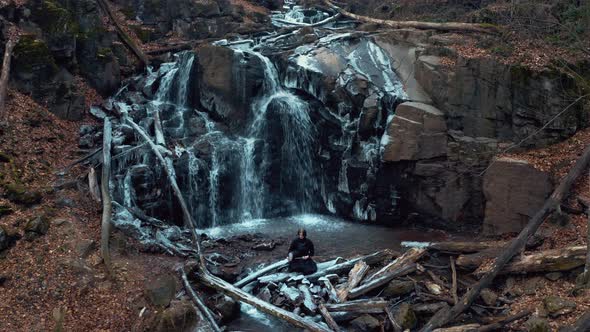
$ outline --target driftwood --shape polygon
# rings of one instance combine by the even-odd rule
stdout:
[[[478,32],[483,33],[495,33],[499,30],[494,27],[480,24],[463,23],[457,22],[440,23],[417,21],[403,21],[383,20],[355,14],[347,11],[335,5],[330,0],[324,0],[325,4],[338,12],[342,15],[358,21],[383,25],[396,29],[410,28],[421,29],[428,29],[448,31]]]
[[[111,168],[111,152],[112,130],[112,126],[109,118],[105,116],[103,130],[103,159],[101,181],[101,187],[103,207],[101,229],[101,254],[108,274],[112,276],[112,270],[109,246],[109,242],[112,214],[112,203],[110,195],[110,188],[109,188]]]
[[[149,61],[147,57],[125,30],[124,30],[122,25],[112,11],[106,0],[97,0],[99,5],[107,15],[112,22],[115,26],[118,34],[123,42],[136,56],[143,64],[145,66],[149,66]]]
[[[186,274],[185,270],[181,266],[180,271],[183,284],[189,296],[193,301],[197,307],[203,314],[207,320],[212,329],[216,332],[220,332],[222,331],[218,325],[211,312],[202,301],[196,292],[192,288]]]
[[[452,274],[452,279],[451,294],[453,298],[453,299],[455,306],[458,302],[457,287],[458,289],[457,280],[457,276],[455,262],[453,257],[450,257],[450,263]]]
[[[88,175],[88,181],[89,189],[91,196],[96,202],[100,202],[101,200],[101,195],[98,182],[97,176],[94,167],[91,167],[89,172]]]
[[[389,307],[385,307],[384,310],[388,318],[392,325],[394,332],[400,332],[404,329],[402,327],[397,321],[394,314]]]
[[[204,269],[204,266],[201,266],[201,272],[198,274],[202,282],[210,287],[216,289],[237,300],[251,305],[262,311],[284,320],[298,327],[316,332],[326,332],[330,330],[319,324],[307,319],[301,317],[293,313],[280,308],[266,302],[228,283],[222,279],[212,275]]]
[[[251,282],[255,281],[258,278],[272,271],[277,270],[284,267],[288,265],[288,261],[287,259],[283,259],[283,260],[277,262],[259,270],[249,275],[245,278],[240,280],[234,284],[235,287],[239,287],[240,288],[246,285]]]
[[[434,330],[434,332],[475,332],[482,326],[479,324],[475,323],[473,324],[468,324],[459,326],[455,326],[446,328],[439,328]]]
[[[516,238],[512,240],[503,253],[496,258],[492,264],[491,271],[487,274],[464,295],[457,305],[448,310],[442,310],[432,317],[428,323],[420,330],[423,332],[429,332],[438,327],[443,326],[455,318],[469,307],[477,298],[482,290],[488,287],[509,261],[526,246],[527,241],[537,230],[549,214],[560,204],[564,197],[569,191],[574,182],[587,167],[590,162],[590,146],[587,146],[583,153],[574,166],[568,173],[551,195],[545,202],[543,206],[532,218]]]
[[[323,282],[328,292],[330,300],[335,303],[339,303],[340,301],[338,294],[336,290],[329,279],[327,277],[323,277],[318,279],[319,282]]]
[[[515,257],[506,265],[502,269],[499,274],[512,274],[542,272],[547,272],[566,271],[584,265],[586,253],[586,246],[571,247],[541,251]],[[457,260],[457,265],[464,269],[469,269],[480,268],[475,274],[480,275],[486,273],[485,267],[481,269],[481,266],[487,259],[493,258],[492,253],[488,254],[478,254],[463,256],[459,256]]]
[[[364,261],[358,261],[349,273],[348,280],[346,284],[342,288],[337,291],[339,301],[342,302],[346,301],[349,293],[352,289],[359,285],[365,275],[368,271],[369,267]]]
[[[313,274],[306,276],[307,279],[311,281],[315,281],[324,276],[330,274],[342,274],[347,272],[354,267],[357,262],[362,261],[369,265],[374,265],[379,263],[391,257],[396,257],[400,254],[387,250],[383,250],[372,254],[351,259],[343,263],[337,264],[324,270],[319,270]]]
[[[432,250],[449,252],[458,253],[469,253],[478,252],[489,249],[502,248],[509,242],[505,241],[484,241],[476,242],[478,241],[470,242],[432,242],[434,243],[426,242],[418,242],[406,241],[402,243],[402,247],[418,248],[422,248]]]
[[[62,171],[62,172],[66,172],[68,171],[75,166],[81,163],[83,163],[93,158],[102,152],[102,147],[91,152],[85,156],[77,160],[65,167]]]
[[[480,327],[475,331],[480,332],[489,332],[499,330],[503,328],[504,326],[508,324],[526,317],[530,315],[531,315],[532,311],[530,310],[526,310],[519,313],[509,317],[501,319],[496,322],[486,325]]]
[[[332,317],[327,309],[323,303],[320,303],[318,306],[320,312],[327,324],[332,330],[336,332],[340,332],[340,328],[336,322]]]
[[[330,304],[325,305],[329,312],[354,312],[360,314],[383,313],[389,302],[378,298],[373,298],[371,299],[366,299],[353,301],[349,301],[344,303]]]
[[[426,249],[411,248],[398,258],[375,273],[366,279],[362,284],[367,284],[376,279],[381,277],[386,274],[399,268],[410,263],[416,262],[418,260],[426,253]]]
[[[370,283],[364,284],[354,289],[349,292],[349,298],[353,299],[358,297],[368,292],[386,284],[393,279],[410,273],[416,271],[416,264],[410,262],[409,264],[402,266],[398,269],[387,273],[382,276],[371,281]]]
[[[4,59],[3,57],[2,70],[0,76],[0,113],[3,117],[5,112],[5,107],[7,96],[7,92],[9,80],[12,55],[12,53],[18,39],[12,36],[7,42],[5,46]]]

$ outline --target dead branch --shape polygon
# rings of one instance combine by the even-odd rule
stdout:
[[[477,329],[476,332],[489,332],[499,330],[503,328],[504,326],[508,324],[526,317],[530,315],[532,311],[528,309],[509,317],[500,320],[494,323],[482,326]]]
[[[103,207],[101,231],[101,254],[108,274],[112,277],[112,270],[109,246],[109,242],[112,213],[112,204],[110,194],[110,188],[109,188],[111,168],[111,151],[112,129],[111,120],[107,117],[105,117],[103,131],[103,160],[101,180],[101,188]]]
[[[410,273],[416,270],[416,264],[412,263],[408,264],[400,267],[385,274],[380,277],[375,279],[368,283],[362,285],[354,289],[349,292],[349,298],[353,299],[358,297],[370,291],[386,284],[394,278],[402,276]]]
[[[339,301],[342,302],[346,301],[348,296],[349,292],[359,284],[368,271],[369,267],[364,261],[360,261],[355,264],[352,270],[350,270],[347,283],[342,288],[337,291]]]
[[[576,163],[552,194],[546,201],[540,211],[537,212],[521,232],[495,260],[489,273],[484,276],[478,283],[463,296],[460,302],[449,310],[442,310],[431,318],[429,322],[422,328],[421,332],[429,332],[438,327],[443,326],[454,319],[468,308],[479,295],[482,290],[490,285],[494,279],[511,259],[525,247],[528,240],[536,231],[550,213],[560,204],[564,197],[569,191],[574,182],[586,168],[590,162],[590,146],[587,146],[583,153]]]
[[[338,325],[334,320],[327,309],[323,303],[320,303],[318,306],[320,312],[327,324],[332,330],[336,332],[340,332],[340,329]]]
[[[307,276],[306,278],[311,281],[315,281],[324,276],[330,274],[342,274],[347,272],[354,267],[357,262],[362,260],[369,265],[374,265],[380,263],[388,258],[400,256],[398,255],[400,254],[389,250],[383,250],[372,254],[351,259],[343,263],[337,264],[328,268],[324,270],[319,270],[315,273]]]
[[[494,241],[452,242],[435,242],[431,243],[427,242],[402,242],[402,247],[417,248],[423,248],[431,250],[450,252],[457,253],[470,253],[477,252],[489,249],[500,248],[505,246],[509,242],[505,241]]]
[[[385,308],[388,304],[388,301],[383,300],[380,298],[374,298],[370,299],[366,299],[353,301],[349,301],[344,303],[330,304],[326,304],[326,308],[331,312],[354,312],[359,314],[372,313],[383,313]]]
[[[283,260],[277,262],[257,271],[256,272],[249,275],[245,278],[240,280],[234,284],[234,286],[240,288],[244,286],[262,276],[272,271],[280,269],[288,265],[288,261],[287,259],[283,259]]]
[[[107,15],[116,27],[117,32],[119,36],[123,42],[136,56],[143,64],[145,66],[149,66],[149,60],[143,52],[125,30],[124,30],[122,25],[114,14],[106,1],[107,0],[97,0],[99,5]]]
[[[17,42],[17,37],[13,37],[11,36],[8,40],[5,46],[4,58],[3,59],[2,70],[0,76],[0,114],[4,117],[8,85],[10,73],[10,69],[13,50]]]
[[[408,264],[411,262],[415,262],[421,258],[427,251],[424,249],[412,248],[398,258],[375,273],[366,279],[362,284],[367,284],[376,279],[388,273],[389,272],[394,271],[400,267]]]
[[[355,14],[347,11],[335,5],[329,0],[324,0],[325,4],[338,12],[342,15],[358,21],[378,24],[390,27],[394,29],[412,28],[419,29],[428,29],[448,31],[455,31],[489,33],[496,33],[499,31],[496,27],[479,24],[465,23],[456,22],[440,23],[416,21],[403,21],[383,20]]]
[[[450,256],[450,262],[452,274],[452,283],[451,292],[455,306],[458,302],[457,287],[457,276],[454,258]]]
[[[184,268],[180,267],[180,271],[183,284],[189,296],[193,301],[197,307],[204,315],[212,329],[216,332],[220,332],[222,331],[216,322],[211,312],[208,307],[204,304],[196,292],[194,291],[189,282]]]

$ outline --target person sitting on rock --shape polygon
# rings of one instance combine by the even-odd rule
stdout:
[[[293,240],[289,248],[288,258],[289,264],[289,271],[294,272],[301,273],[305,275],[313,273],[317,271],[317,266],[312,258],[314,254],[314,246],[311,240],[307,239],[306,229],[300,228],[297,233],[298,237]]]

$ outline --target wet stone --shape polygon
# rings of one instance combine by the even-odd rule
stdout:
[[[551,272],[546,274],[545,277],[546,278],[551,281],[556,281],[560,279],[563,275],[561,272]]]
[[[352,325],[354,331],[369,332],[375,331],[379,328],[380,324],[379,320],[378,320],[372,316],[367,314],[365,314],[351,321],[351,327]]]
[[[544,306],[549,316],[556,317],[573,312],[576,307],[576,303],[570,300],[556,296],[551,295],[547,297],[543,300]]]
[[[551,330],[550,326],[546,320],[538,317],[532,317],[525,323],[528,332],[550,332]]]
[[[534,277],[526,281],[528,282],[524,284],[524,294],[529,295],[534,295],[538,289],[543,278],[539,277]]]
[[[495,306],[496,302],[498,298],[497,294],[490,290],[491,289],[486,288],[481,291],[480,296],[484,303],[488,306]]]

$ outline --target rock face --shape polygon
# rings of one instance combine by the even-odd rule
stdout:
[[[430,105],[413,102],[407,102],[399,105],[396,109],[393,119],[389,122],[382,141],[383,156],[382,158],[384,162],[395,162],[405,160],[418,160],[429,159],[446,155],[447,143],[447,130],[444,115],[441,111]]]
[[[484,176],[483,188],[486,200],[484,231],[488,234],[499,234],[511,232],[519,232],[529,220],[542,206],[545,200],[551,192],[552,186],[548,174],[538,170],[525,161],[505,157],[496,159]]]

